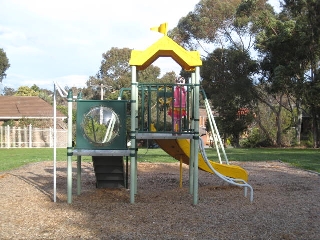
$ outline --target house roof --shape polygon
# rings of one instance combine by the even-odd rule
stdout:
[[[181,67],[187,71],[191,71],[197,66],[201,66],[202,62],[200,58],[200,53],[197,51],[188,51],[186,50],[175,42],[172,39],[165,35],[152,45],[144,51],[132,50],[130,59],[129,64],[132,66],[137,66],[137,70],[144,70],[160,57],[170,57],[178,63]]]
[[[0,119],[18,119],[25,118],[44,119],[53,118],[53,106],[52,106],[41,98],[32,96],[0,96]],[[57,118],[65,118],[67,117],[58,111],[56,112]]]

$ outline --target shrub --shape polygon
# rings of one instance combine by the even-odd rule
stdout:
[[[267,147],[272,146],[272,142],[265,137],[260,131],[258,128],[253,128],[255,129],[252,129],[247,138],[244,139],[240,141],[240,146],[246,148],[263,147]]]

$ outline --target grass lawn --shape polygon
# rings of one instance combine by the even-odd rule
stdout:
[[[254,148],[250,149],[226,149],[227,156],[230,161],[264,161],[277,160],[289,163],[294,166],[300,168],[315,171],[320,173],[320,149],[308,149],[286,148]]]
[[[259,148],[243,149],[227,148],[226,151],[229,161],[268,161],[277,160],[289,163],[297,167],[304,169],[315,171],[320,173],[320,149],[304,149],[282,148]],[[53,161],[53,149],[49,148],[14,148],[10,149],[0,149],[0,172],[16,168],[32,162],[49,161]],[[138,161],[145,162],[174,162],[177,161],[167,154],[161,149],[145,149],[143,148],[138,150]],[[66,156],[67,151],[64,147],[63,149],[57,149],[57,161],[66,161],[67,157]],[[209,160],[217,160],[217,155],[215,149],[207,148],[206,151]],[[91,161],[91,157],[87,156],[81,157],[85,161]],[[72,158],[76,161],[76,156]]]

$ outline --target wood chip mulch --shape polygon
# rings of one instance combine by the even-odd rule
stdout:
[[[47,161],[27,165],[19,169],[0,173],[0,239],[218,239],[253,239],[316,240],[320,239],[320,178],[319,174],[294,168],[284,163],[275,161],[265,162],[231,162],[246,169],[250,175],[249,183],[254,187],[254,199],[252,203],[244,196],[242,188],[232,186],[224,182],[214,175],[199,171],[199,205],[193,205],[193,197],[189,193],[188,166],[183,165],[183,188],[179,188],[179,163],[164,164],[144,163],[138,163],[138,192],[134,204],[130,204],[130,191],[126,189],[96,189],[92,163],[82,162],[82,195],[76,196],[76,165],[74,161],[73,178],[73,204],[67,204],[67,162],[57,162],[57,202],[53,203],[53,163]]]

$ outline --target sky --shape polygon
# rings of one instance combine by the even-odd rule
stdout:
[[[151,0],[68,0],[0,0],[0,46],[6,53],[11,67],[6,71],[7,77],[3,79],[1,88],[8,87],[16,89],[20,86],[31,86],[35,84],[41,88],[52,90],[54,81],[62,86],[73,87],[85,87],[86,81],[97,73],[101,65],[102,55],[113,47],[145,50],[164,35],[149,29],[167,21],[169,30],[177,26],[179,19],[192,11],[199,0],[163,0],[159,1]],[[181,69],[178,64],[169,58],[160,58],[153,63],[161,69],[161,74],[171,71],[175,71],[177,75]],[[272,4],[277,2],[279,0],[271,0]]]

